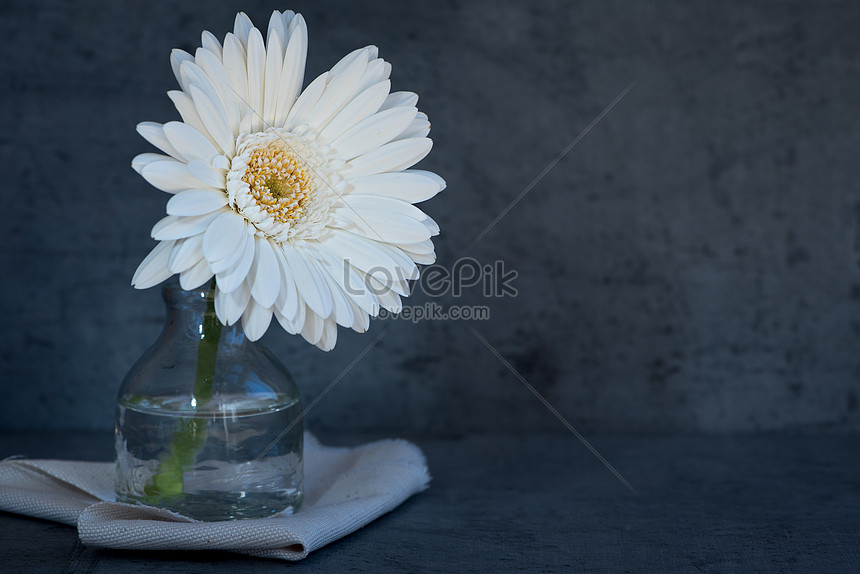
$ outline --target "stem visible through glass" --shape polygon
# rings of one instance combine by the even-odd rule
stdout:
[[[156,505],[164,498],[182,495],[184,491],[183,477],[185,469],[193,464],[198,453],[205,443],[207,419],[192,416],[179,418],[169,448],[160,463],[158,470],[144,489],[146,496],[145,504]],[[192,408],[196,409],[205,405],[212,397],[218,347],[223,326],[216,315],[214,307],[214,297],[207,297],[207,308],[202,320],[202,326],[198,348],[195,382],[191,402]],[[216,283],[214,277],[210,288],[214,292]]]

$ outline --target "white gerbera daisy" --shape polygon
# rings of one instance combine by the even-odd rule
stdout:
[[[353,51],[301,91],[308,41],[305,21],[299,13],[275,11],[270,19],[266,41],[244,13],[237,14],[233,33],[227,34],[222,44],[207,31],[194,55],[174,49],[170,61],[182,90],[167,92],[184,121],[140,124],[137,132],[166,155],[147,153],[135,157],[132,166],[152,185],[174,196],[167,203],[167,216],[154,226],[151,236],[160,242],[138,267],[131,284],[138,288],[149,288],[178,273],[182,289],[196,289],[216,277],[215,311],[222,322],[229,325],[241,319],[244,332],[253,341],[265,334],[273,316],[287,330],[328,351],[335,346],[337,324],[363,333],[382,307],[398,313],[411,281],[419,276],[415,263],[428,264],[436,260],[431,237],[439,233],[436,223],[412,204],[429,199],[446,187],[442,179],[431,172],[409,169],[432,149],[427,116],[416,109],[417,94],[390,91],[390,64],[378,58],[376,46]]]

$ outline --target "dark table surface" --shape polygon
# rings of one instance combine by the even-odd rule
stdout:
[[[365,528],[294,563],[257,559],[224,552],[159,552],[119,551],[82,547],[73,527],[0,512],[0,570],[7,572],[238,572],[242,571],[393,572],[679,572],[860,572],[860,436],[752,436],[736,437],[652,436],[597,436],[591,442],[639,492],[634,495],[572,435],[530,435],[433,439],[411,438],[425,450],[433,477],[431,488]],[[80,433],[44,434],[1,433],[0,457],[18,454],[42,458],[111,460],[113,439],[109,435]],[[382,437],[352,437],[342,445]]]

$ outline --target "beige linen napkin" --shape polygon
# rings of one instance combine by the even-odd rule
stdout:
[[[423,452],[416,446],[404,440],[384,440],[352,448],[323,447],[310,433],[306,433],[304,450],[305,482],[305,502],[296,514],[244,520],[217,522],[200,522],[163,509],[114,502],[114,464],[56,460],[10,459],[0,462],[0,509],[77,526],[81,541],[86,545],[124,549],[181,550],[219,549],[272,558],[300,560],[310,552],[351,533],[395,508],[412,495],[427,488],[430,479]]]

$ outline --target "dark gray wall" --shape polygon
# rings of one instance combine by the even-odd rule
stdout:
[[[328,431],[451,432],[564,429],[472,334],[472,325],[579,429],[744,432],[767,429],[860,430],[860,129],[857,124],[860,95],[860,4],[852,2],[324,2],[294,2],[310,30],[309,78],[325,70],[349,50],[373,42],[394,66],[393,87],[417,91],[432,122],[435,149],[422,166],[444,175],[450,188],[425,207],[444,229],[436,247],[442,264],[466,255],[519,270],[517,298],[489,299],[493,317],[487,322],[391,322],[392,330],[310,414],[311,426]],[[4,1],[0,7],[0,64],[3,224],[0,228],[2,393],[0,427],[109,428],[119,379],[161,329],[162,308],[158,291],[137,292],[128,285],[134,268],[152,246],[148,230],[163,213],[166,196],[147,185],[129,166],[132,156],[150,148],[133,130],[136,122],[177,118],[164,92],[175,87],[167,57],[172,47],[195,48],[203,28],[223,37],[239,8],[264,27],[273,4],[257,2],[42,2]],[[367,336],[343,333],[336,349],[327,355],[274,329],[263,340],[289,364],[309,399],[315,397],[383,328],[378,322]],[[628,84],[638,83],[475,247],[466,247]],[[473,288],[458,302],[479,305],[482,296]],[[414,305],[431,300],[416,293]]]

